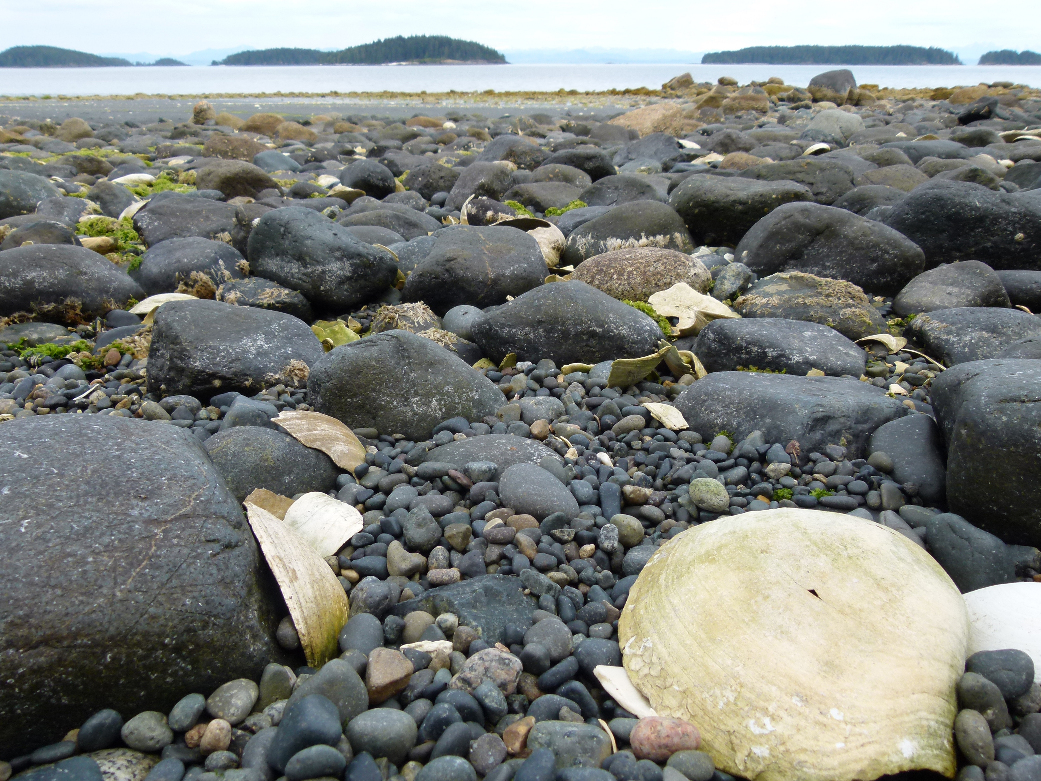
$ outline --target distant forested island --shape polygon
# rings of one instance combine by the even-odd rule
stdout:
[[[49,46],[16,46],[0,52],[0,68],[49,68],[72,67],[116,67],[147,66],[184,66],[187,64],[171,58],[162,58],[153,63],[133,63],[120,57],[105,57],[89,53]]]
[[[1041,54],[1028,50],[1017,52],[1013,50],[999,50],[987,52],[979,58],[978,65],[1041,65]]]
[[[456,39],[445,36],[398,36],[331,52],[299,48],[280,48],[246,51],[231,55],[220,61],[213,61],[214,65],[252,66],[257,65],[331,65],[354,64],[384,64],[404,62],[427,63],[461,62],[496,63],[507,63],[504,55],[489,47],[473,42]]]
[[[907,45],[883,46],[833,46],[799,45],[795,46],[760,46],[728,51],[706,53],[702,58],[702,64],[802,64],[825,65],[962,65],[956,54],[936,47],[927,48]]]

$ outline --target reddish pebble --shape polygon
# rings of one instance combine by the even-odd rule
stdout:
[[[630,734],[630,745],[636,757],[640,759],[649,759],[656,762],[666,761],[673,753],[685,750],[697,750],[700,745],[700,736],[696,727],[680,718],[656,717],[641,718]]]

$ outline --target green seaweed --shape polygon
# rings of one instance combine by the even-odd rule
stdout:
[[[663,335],[667,336],[672,332],[672,327],[667,318],[661,315],[647,302],[627,300],[622,299],[622,303],[634,308],[652,318],[662,331]]]
[[[789,488],[780,488],[773,491],[773,498],[778,501],[787,500],[791,500],[793,496],[793,490]]]
[[[20,357],[28,359],[50,357],[56,360],[67,357],[70,353],[79,352],[90,352],[92,348],[91,344],[85,340],[79,340],[70,344],[45,343],[32,347],[24,346],[24,338],[17,343],[8,345],[8,348],[18,353]]]
[[[520,202],[513,200],[505,201],[505,205],[513,209],[516,214],[521,217],[534,217],[534,214],[522,204]]]
[[[553,207],[546,208],[545,216],[559,216],[571,210],[588,207],[585,202],[576,199],[563,208]]]
[[[819,489],[814,489],[809,493],[813,496],[819,501],[823,497],[836,495],[834,491],[826,488],[817,488]]]

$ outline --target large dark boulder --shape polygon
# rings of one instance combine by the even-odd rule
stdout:
[[[588,174],[594,182],[607,176],[611,176],[617,173],[616,168],[603,150],[595,148],[574,148],[557,151],[550,155],[543,161],[542,165],[562,164],[576,168]]]
[[[222,160],[208,164],[196,171],[196,186],[198,190],[215,190],[220,192],[228,199],[239,197],[256,198],[261,191],[278,188],[277,184],[266,171],[244,160]]]
[[[16,228],[7,235],[0,244],[0,251],[12,249],[28,244],[34,245],[45,244],[61,244],[73,246],[81,246],[77,236],[69,226],[62,222],[41,219],[40,221],[28,223]]]
[[[760,279],[734,302],[734,309],[745,318],[783,318],[824,324],[853,340],[886,331],[886,322],[861,289],[855,285],[841,280],[829,279],[799,272],[784,272]]]
[[[393,173],[385,166],[375,160],[364,159],[351,162],[340,174],[341,183],[348,187],[362,190],[367,195],[378,199],[382,199],[395,191],[395,182]]]
[[[991,586],[1015,581],[1015,557],[1012,550],[998,537],[974,526],[958,515],[951,513],[942,513],[934,516],[928,520],[926,538],[929,551],[940,564],[963,593]]]
[[[430,252],[415,265],[402,290],[404,300],[410,302],[423,301],[441,316],[454,306],[465,304],[485,307],[505,302],[508,296],[517,296],[542,284],[548,272],[544,257],[534,238],[518,228],[506,226],[462,226],[439,232]]]
[[[37,174],[14,170],[0,170],[0,220],[15,216],[33,213],[41,201],[48,198],[60,196],[61,192],[46,178]]]
[[[831,327],[816,323],[774,318],[715,319],[702,329],[693,347],[693,351],[709,372],[729,371],[751,367],[796,375],[806,375],[812,368],[823,371],[828,375],[851,375],[858,378],[863,374],[866,363],[865,351]]]
[[[894,187],[878,184],[859,185],[835,201],[832,206],[845,209],[861,216],[865,216],[874,209],[881,206],[891,206],[906,197],[907,193]]]
[[[560,462],[560,456],[548,447],[533,439],[507,434],[485,434],[451,442],[433,449],[425,455],[424,460],[452,464],[460,470],[468,463],[485,461],[497,464],[500,475],[507,468],[516,464],[524,463],[537,465],[547,458]]]
[[[503,201],[515,201],[531,211],[544,214],[548,208],[563,209],[579,198],[583,193],[582,188],[562,182],[533,182],[513,186],[503,196]]]
[[[941,263],[963,260],[979,260],[998,270],[1007,269],[1041,270],[1041,199],[1035,191],[1012,194],[997,192],[975,184],[937,180],[918,187],[905,198],[892,206],[884,220],[885,224],[905,235],[924,251],[929,268]]]
[[[174,193],[149,203],[133,216],[133,225],[148,247],[168,239],[195,236],[210,239],[220,239],[225,234],[230,238],[236,226],[236,206],[202,197]]]
[[[252,395],[266,387],[281,384],[290,387],[302,387],[307,383],[308,369],[324,354],[319,340],[305,323],[293,316],[257,308],[238,306],[209,300],[167,302],[155,314],[148,363],[148,392],[164,395],[192,395],[204,400],[218,393],[237,391]]]
[[[807,187],[791,181],[758,181],[735,177],[724,177],[708,175],[693,175],[684,180],[671,194],[670,204],[684,220],[694,241],[699,244],[735,246],[754,224],[779,206],[796,201],[813,201],[813,195]]]
[[[901,317],[930,311],[960,307],[992,307],[1007,308],[1011,306],[1009,298],[1001,279],[990,266],[978,261],[962,261],[943,265],[920,274],[909,282],[894,299],[893,311]]]
[[[875,430],[870,442],[870,453],[882,452],[888,455],[893,465],[891,475],[898,484],[914,484],[922,500],[930,506],[942,506],[946,500],[946,470],[944,444],[936,423],[930,416],[922,414],[913,414],[887,423]]]
[[[1041,312],[1041,271],[1008,270],[997,272],[1010,301],[1013,306],[1024,306],[1036,313]]]
[[[314,318],[311,305],[301,293],[260,277],[250,277],[245,279],[234,279],[224,283],[217,289],[216,300],[239,306],[254,307],[288,314],[310,323]]]
[[[665,200],[654,185],[645,177],[626,174],[620,174],[601,178],[596,182],[587,186],[575,196],[589,206],[614,206],[624,203],[641,200],[661,201]]]
[[[254,489],[263,488],[285,496],[311,492],[325,492],[334,488],[339,471],[330,458],[323,452],[307,447],[288,434],[270,427],[239,425],[219,432],[205,441],[204,448],[237,500],[242,502]]]
[[[746,169],[739,174],[739,177],[763,181],[792,181],[805,186],[811,191],[817,203],[829,205],[854,188],[856,176],[854,169],[840,160],[809,157],[794,160],[763,164]]]
[[[912,164],[916,165],[926,157],[934,157],[940,159],[968,159],[978,154],[977,150],[971,149],[963,144],[949,140],[912,140],[910,141],[895,141],[882,144],[882,148],[899,150],[909,158]]]
[[[224,281],[243,278],[244,257],[234,248],[226,243],[198,237],[169,239],[151,246],[143,256],[139,267],[129,273],[142,287],[148,295],[177,291],[179,283],[191,284],[193,274],[206,276],[218,286]]]
[[[445,207],[451,210],[460,210],[469,197],[485,197],[499,201],[511,185],[511,174],[510,167],[502,163],[494,162],[474,162],[464,168],[450,191]]]
[[[810,81],[807,89],[815,101],[828,101],[840,106],[845,104],[850,97],[850,93],[857,91],[857,84],[852,72],[847,69],[837,69],[816,75]]]
[[[264,581],[254,540],[238,503],[194,436],[176,427],[115,416],[61,415],[4,423],[5,446],[0,453],[0,544],[8,557],[0,603],[0,674],[4,682],[0,706],[0,757],[8,759],[57,741],[100,709],[113,708],[127,718],[143,710],[167,711],[188,691],[210,692],[235,677],[257,679],[266,664],[281,657],[273,639],[276,603]]]
[[[910,412],[901,402],[886,395],[883,390],[855,379],[832,377],[810,377],[742,372],[720,372],[710,374],[692,385],[675,399],[675,405],[683,414],[691,428],[708,441],[722,431],[728,431],[740,441],[756,430],[762,431],[766,441],[786,443],[796,439],[803,454],[822,450],[830,443],[846,447],[848,458],[866,457],[870,437],[878,427]]]
[[[373,226],[387,229],[399,235],[406,241],[429,234],[442,228],[441,223],[427,214],[411,209],[376,209],[341,217],[337,220],[338,224],[346,226]]]
[[[382,433],[401,433],[413,440],[427,439],[436,425],[449,418],[460,416],[475,421],[493,413],[505,403],[505,397],[494,384],[455,355],[432,341],[406,331],[394,330],[375,335],[336,348],[325,355],[313,366],[308,383],[309,401],[315,410],[336,418],[353,428],[375,428]]]
[[[78,323],[106,313],[111,310],[124,308],[131,298],[140,299],[146,297],[141,287],[122,270],[102,256],[81,246],[58,244],[23,245],[0,253],[0,316],[6,316],[22,311],[37,311],[65,322]]]
[[[948,309],[940,309],[918,315],[911,323],[908,333],[932,356],[949,365],[994,358],[998,352],[1020,339],[1041,337],[1041,319],[1016,309],[960,307]]]
[[[640,357],[655,352],[663,335],[655,320],[581,281],[550,283],[530,291],[505,304],[488,310],[471,325],[473,339],[492,360],[499,362],[511,352],[521,361],[551,359],[559,366],[574,362],[596,363],[612,359]]]
[[[587,258],[620,249],[639,247],[660,247],[688,253],[695,248],[683,219],[667,204],[655,201],[642,200],[622,204],[574,229],[568,236],[566,245],[561,257],[561,262],[566,265],[577,265]]]
[[[850,282],[869,292],[894,295],[909,281],[925,269],[925,258],[921,250],[897,231],[844,210],[812,203],[791,203],[780,206],[758,221],[742,238],[735,251],[735,258],[756,273],[764,276],[785,271],[796,271]]]
[[[263,215],[250,233],[247,252],[251,272],[303,293],[316,309],[340,313],[376,297],[389,288],[396,278],[397,268],[392,255],[387,251],[362,242],[350,234],[345,227],[335,224],[319,213],[301,207],[288,207],[270,211]]]
[[[417,168],[410,169],[402,184],[409,190],[417,192],[428,200],[435,194],[439,192],[450,192],[458,179],[461,171],[434,163]]]
[[[932,399],[938,422],[947,444],[947,499],[951,511],[964,516],[969,522],[1011,544],[1041,546],[1041,424],[1041,360],[985,360],[960,364],[940,374],[933,382]]]

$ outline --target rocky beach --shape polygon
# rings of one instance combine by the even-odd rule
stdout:
[[[28,101],[0,105],[0,703],[0,781],[872,781],[877,778],[1041,781],[1041,107],[1041,90],[1005,82],[947,89],[890,91],[840,70],[821,73],[804,89],[780,81],[699,83],[681,74],[658,89],[594,95],[525,94],[510,108],[478,95],[396,96],[391,107],[294,101],[290,109],[211,97],[129,113],[130,103]]]

